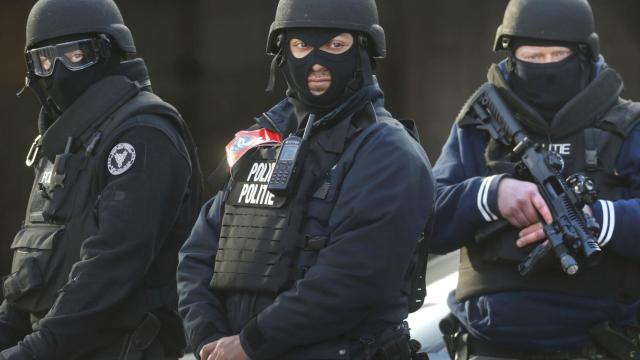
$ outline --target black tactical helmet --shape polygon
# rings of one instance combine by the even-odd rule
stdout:
[[[117,6],[113,0],[39,0],[32,9],[28,18],[26,30],[26,48],[28,49],[41,42],[60,37],[71,35],[89,33],[97,33],[106,34],[113,38],[118,47],[125,53],[132,54],[137,52],[131,32],[124,24],[123,18]]]
[[[283,30],[291,28],[332,28],[358,31],[368,35],[370,47],[370,54],[374,57],[382,58],[386,56],[386,43],[384,29],[380,26],[377,8],[375,0],[280,0],[278,6],[275,19],[271,26],[267,46],[267,54],[276,55],[280,49],[276,39]]]
[[[555,41],[584,44],[589,49],[589,53],[595,60],[599,55],[599,38],[595,30],[594,19],[592,10],[587,0],[511,0],[507,6],[502,25],[498,29],[494,47],[494,51],[509,49],[514,45],[512,39],[524,38],[526,39]]]

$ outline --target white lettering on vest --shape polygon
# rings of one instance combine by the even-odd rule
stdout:
[[[268,183],[270,180],[274,171],[276,163],[270,163],[269,166],[269,170],[266,178],[265,181],[266,182]]]
[[[238,200],[238,204],[274,206],[274,201],[275,195],[267,190],[269,182],[275,169],[275,162],[255,162],[252,166],[246,180],[248,183],[243,185]]]
[[[258,185],[260,184],[244,184],[241,190],[241,193],[238,200],[238,203],[243,204],[257,205],[261,205],[274,206],[274,195],[267,190],[268,185],[266,184]]]
[[[260,163],[254,163],[252,166],[252,167],[246,181],[251,181],[251,176],[255,174],[258,168],[259,164]]]
[[[275,163],[271,162],[272,163],[265,163],[259,162],[261,163],[253,163],[252,167],[246,180],[248,182],[264,183],[268,183],[273,173],[275,167]]]
[[[552,151],[557,153],[561,155],[571,155],[571,145],[570,143],[568,144],[549,144],[549,151]]]
[[[43,174],[40,181],[42,184],[49,185],[51,181],[52,171],[51,169],[47,169]]]

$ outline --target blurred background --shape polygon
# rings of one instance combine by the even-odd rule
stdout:
[[[140,56],[147,61],[155,92],[179,109],[191,127],[200,151],[200,159],[206,176],[213,171],[224,155],[224,147],[237,131],[251,125],[254,118],[280,99],[284,93],[283,80],[279,78],[279,85],[273,94],[264,93],[270,59],[264,52],[268,28],[275,14],[276,0],[225,1],[219,0],[115,0],[120,6],[127,24],[133,32]],[[462,104],[484,80],[489,65],[501,59],[491,51],[496,30],[508,0],[378,0],[382,24],[388,35],[388,58],[379,63],[378,76],[386,95],[388,107],[397,118],[412,118],[418,123],[425,148],[434,163]],[[12,1],[2,0],[0,4],[0,43],[3,47],[3,57],[0,63],[0,144],[3,151],[0,184],[0,276],[10,272],[9,245],[23,218],[33,174],[24,164],[26,153],[36,134],[36,120],[39,104],[28,90],[20,100],[14,95],[24,82],[24,28],[33,0]],[[640,101],[640,0],[591,0],[602,44],[602,51],[610,65],[621,73],[626,83],[625,97]]]

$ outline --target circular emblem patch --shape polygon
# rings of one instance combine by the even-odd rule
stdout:
[[[131,144],[125,143],[120,143],[115,146],[111,151],[109,155],[107,163],[107,167],[109,171],[112,175],[120,175],[126,172],[134,163],[136,157],[136,153],[134,148]]]

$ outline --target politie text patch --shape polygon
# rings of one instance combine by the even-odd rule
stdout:
[[[271,160],[257,160],[246,164],[247,166],[242,166],[238,174],[235,175],[236,183],[228,200],[230,204],[238,206],[258,207],[269,208],[278,208],[283,206],[286,199],[286,197],[277,196],[267,190],[269,181],[273,173],[275,165],[275,161]]]

